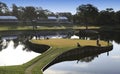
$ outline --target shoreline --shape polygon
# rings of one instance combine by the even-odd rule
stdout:
[[[30,68],[30,65],[36,64],[33,68],[31,72],[38,72],[38,73],[42,74],[42,69],[48,64],[52,61],[57,57],[63,53],[71,50],[77,47],[76,44],[74,46],[68,47],[62,47],[62,48],[57,46],[53,46],[52,44],[51,48],[52,47],[50,50],[46,51],[41,55],[33,59],[31,60],[33,61],[30,61],[22,65],[18,66],[16,66],[16,67],[12,69],[14,72],[14,69],[18,67],[22,69],[21,70],[22,72],[26,72],[25,71],[29,66]],[[0,66],[1,71],[2,69],[3,68],[3,70],[5,70],[6,70],[7,73],[7,67],[7,65],[5,69],[4,69],[3,67],[2,66],[1,68]],[[8,71],[10,69],[11,71],[10,67],[9,66]],[[78,42],[77,40],[73,40],[73,41],[77,41]],[[34,42],[32,41],[32,43],[36,43]],[[39,71],[41,68],[41,72]],[[102,47],[107,47],[105,46],[104,46]],[[8,73],[5,74],[10,74]],[[36,44],[38,44],[37,42]],[[39,44],[41,44],[40,42]],[[32,73],[34,74],[36,73]],[[68,40],[69,42],[69,39]],[[54,43],[54,40],[53,41]],[[72,47],[74,48],[71,48]]]

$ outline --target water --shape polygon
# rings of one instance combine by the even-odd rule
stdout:
[[[68,36],[66,35],[48,35],[46,36],[38,36],[40,37],[33,36],[32,40],[33,39],[48,39],[46,38],[53,39],[57,39],[66,38]]]
[[[93,57],[91,61],[91,58],[90,61],[91,62],[84,62],[87,60],[89,60],[89,59],[81,59],[77,64],[77,60],[73,61],[67,61],[56,64],[50,67],[46,70],[45,69],[44,74],[120,74],[120,69],[119,71],[120,67],[120,44],[118,44],[114,41],[112,42],[113,44],[113,50],[109,52],[109,56],[107,56],[107,53],[104,53],[93,59]]]
[[[113,44],[113,50],[108,53],[104,53],[97,56],[91,56],[83,58],[83,59],[71,61],[66,61],[55,64],[50,67],[46,70],[45,69],[44,74],[120,74],[120,44],[120,35],[117,34],[119,33],[107,33],[103,32],[105,33],[100,33],[100,39],[108,41],[108,40],[112,42]],[[29,50],[23,45],[24,41],[27,36],[32,36],[29,34],[25,35],[24,33],[22,34],[19,35],[21,36],[13,37],[5,37],[1,39],[6,39],[3,44],[1,49],[1,46],[0,49],[0,66],[17,65],[19,65],[27,62],[37,56],[41,54],[37,53],[36,53]],[[51,36],[46,34],[45,36],[43,35],[37,37],[41,39],[48,38],[60,38],[62,37],[57,35]],[[92,39],[96,39],[96,36],[95,38],[93,37],[94,38],[90,38],[87,40]],[[17,38],[19,40],[11,40]],[[33,39],[37,39],[37,38],[33,37]],[[82,39],[88,39],[83,37]],[[8,39],[12,39],[8,41],[7,41]],[[66,38],[66,36],[61,36],[64,37]]]
[[[4,40],[3,42],[3,46],[0,52],[0,66],[5,66],[16,65],[20,65],[27,62],[31,60],[37,56],[41,54],[37,53],[36,53],[32,51],[27,52],[29,51],[23,50],[24,47],[26,47],[22,44],[20,42],[16,48],[14,46],[14,42],[12,40],[8,41]],[[5,48],[3,47],[6,46]]]
[[[37,53],[32,51],[25,46],[25,42],[26,38],[29,38],[29,36],[22,35],[20,36],[14,35],[6,36],[8,35],[4,36],[1,37],[2,43],[0,43],[0,66],[7,66],[16,65],[20,65],[25,63],[40,55],[40,53]],[[50,39],[55,38],[59,38],[66,37],[66,35],[47,35],[49,36],[45,36],[45,38],[52,38]],[[38,37],[36,38],[36,36],[33,36],[33,39],[42,39],[43,38],[44,40],[44,36],[40,36],[40,38]]]

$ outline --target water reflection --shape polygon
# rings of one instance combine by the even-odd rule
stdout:
[[[92,33],[95,35],[93,35],[90,33],[85,33],[85,34],[84,36],[84,33],[79,33],[81,34],[77,33],[75,34],[78,35],[80,39],[89,40],[95,40],[99,38],[100,40],[111,41],[109,42],[114,41],[119,44],[120,44],[120,31],[115,32],[111,31],[99,31],[99,33],[97,34]],[[86,34],[88,34],[90,35],[86,35]]]
[[[76,49],[68,51],[60,55],[56,58],[50,63],[45,67],[44,67],[43,71],[47,69],[49,67],[57,63],[63,62],[66,61],[72,61],[76,60],[78,62],[76,63],[83,62],[90,62],[100,55],[102,53],[108,52],[112,50],[112,46],[108,47],[98,47],[90,46],[86,46],[84,47],[76,48]]]
[[[11,40],[7,42],[6,40],[7,44],[8,43],[6,47],[7,48],[1,48],[4,50],[1,50],[0,54],[0,58],[1,62],[0,60],[0,66],[3,66],[8,65],[6,66],[11,65],[19,65],[27,62],[39,55],[41,54],[37,53],[30,51],[32,52],[27,52],[22,50],[24,47],[24,45],[20,43],[15,47],[14,46],[14,42]]]
[[[23,44],[25,48],[26,45],[22,42],[24,41],[21,41],[15,36],[10,37],[12,36],[6,36],[8,37],[2,37],[1,40],[0,44],[1,48],[0,49],[1,51],[7,48],[8,46],[11,42],[12,40],[14,48],[15,49],[19,44]],[[24,48],[23,47],[23,49],[24,49]]]
[[[119,46],[120,41],[120,37],[119,32],[100,32],[100,38],[101,40],[112,41],[114,46],[114,48],[111,53],[106,52],[108,53],[107,54],[105,53],[98,56],[98,54],[94,55],[84,56],[84,58],[80,56],[77,55],[76,58],[67,57],[67,59],[64,59],[58,60],[63,63],[56,62],[59,64],[56,64],[44,72],[44,74],[120,74],[120,70],[119,72],[120,66],[120,53],[119,55],[120,49],[120,44]],[[0,64],[1,66],[6,65],[14,65],[21,64],[39,55],[41,55],[40,54],[33,52],[29,49],[34,49],[34,47],[29,47],[30,45],[26,43],[27,39],[30,39],[34,37],[34,39],[45,39],[49,37],[51,38],[51,37],[56,35],[55,31],[50,32],[50,31],[45,32],[41,31],[37,32],[33,32],[25,31],[23,32],[19,31],[21,32],[13,31],[17,33],[14,34],[13,32],[11,33],[7,32],[1,32],[1,38],[4,40],[0,41]],[[71,35],[74,35],[70,32],[64,31],[58,31],[62,33],[59,33],[65,35],[64,39],[65,37],[66,39],[66,34],[69,39]],[[89,39],[87,40],[93,39],[97,39],[97,37],[95,36],[93,36],[88,38],[86,37],[81,37],[81,39]],[[70,61],[70,59],[74,60],[76,61]],[[56,36],[56,37],[61,38],[60,36]],[[63,60],[66,61],[68,62],[63,62]],[[7,35],[9,35],[10,34],[9,38]],[[13,37],[10,37],[11,35]],[[32,52],[27,52],[30,51]],[[110,56],[105,56],[108,55]],[[23,62],[20,62],[21,61]]]
[[[30,38],[31,40],[33,36],[27,35],[26,35],[20,34],[22,35],[16,35],[18,36],[14,35],[7,36],[9,35],[1,36],[0,41],[0,60],[3,60],[1,61],[0,62],[0,66],[2,66],[7,65],[5,66],[12,65],[19,65],[27,62],[39,55],[44,52],[50,47],[46,45],[31,44],[33,43],[29,42]]]
[[[119,44],[120,44],[120,32],[100,32],[100,37],[101,35],[100,39],[108,41],[114,41]]]
[[[20,34],[22,35],[7,35],[1,36],[0,41],[0,61],[1,59],[0,64],[0,66],[16,65],[19,65],[27,62],[39,55],[41,55],[39,54],[45,51],[46,50],[42,51],[44,50],[41,51],[40,49],[38,53],[32,51],[36,50],[35,46],[36,47],[37,46],[38,48],[38,45],[33,45],[32,47],[32,44],[27,40],[31,39],[30,36],[31,35],[26,35]]]
[[[120,53],[118,52],[120,52],[119,48],[120,50],[120,45],[118,44],[114,41],[113,42],[113,47],[114,45],[113,49],[109,54],[109,56],[107,56],[107,53],[104,53],[98,56],[97,55],[95,56],[91,56],[80,59],[78,63],[75,62],[78,60],[73,61],[69,61],[63,62],[56,64],[55,64],[49,68],[43,73],[46,74],[120,74],[120,69],[119,71],[120,67]],[[98,58],[95,58],[96,57]]]

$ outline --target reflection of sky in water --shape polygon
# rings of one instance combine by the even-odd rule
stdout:
[[[13,41],[10,41],[8,47],[7,48],[2,50],[1,52],[0,50],[0,66],[9,65],[17,65],[25,63],[29,61],[39,55],[41,54],[36,53],[31,51],[31,52],[24,51],[21,49],[25,46],[21,45],[18,45],[17,48],[14,49],[14,45]]]
[[[113,41],[114,48],[109,54],[109,56],[107,56],[107,53],[104,53],[98,56],[100,57],[96,58],[90,62],[89,63],[83,62],[79,62],[77,65],[77,61],[68,62],[64,62],[56,64],[47,69],[44,73],[45,74],[120,74],[120,69],[119,71],[120,67],[120,45],[119,45],[114,42]]]

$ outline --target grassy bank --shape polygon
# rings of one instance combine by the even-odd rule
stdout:
[[[62,54],[62,53],[77,47],[77,43],[78,43],[82,46],[88,46],[88,45],[92,46],[96,46],[96,40],[79,40],[63,39],[51,39],[47,40],[31,40],[32,43],[43,44],[51,46],[52,48],[45,52],[41,55],[26,63],[22,65],[16,66],[11,66],[7,67],[9,66],[0,67],[0,74],[32,74],[30,73],[35,74],[42,74],[42,73],[41,69],[51,61],[55,59],[58,55]],[[107,46],[107,42],[103,41],[100,41],[101,46]]]
[[[34,30],[56,30],[69,29],[77,30],[78,29],[86,29],[86,27],[84,26],[75,25],[71,26],[65,26],[59,25],[61,26],[36,26],[38,27]],[[0,31],[7,30],[33,30],[33,26],[23,26],[17,25],[19,26],[0,26]],[[102,31],[106,30],[110,31],[108,30],[113,31],[115,30],[120,31],[120,26],[118,25],[116,26],[112,27],[114,26],[88,26],[88,29],[100,30],[104,30]]]
[[[86,27],[84,26],[69,26],[71,27],[67,26],[50,26],[52,27],[44,26],[37,26],[37,29],[35,30],[53,30],[66,29],[86,29]],[[0,31],[7,30],[33,30],[33,27],[31,26],[0,26]],[[99,29],[100,27],[93,26],[89,26],[88,29]]]

